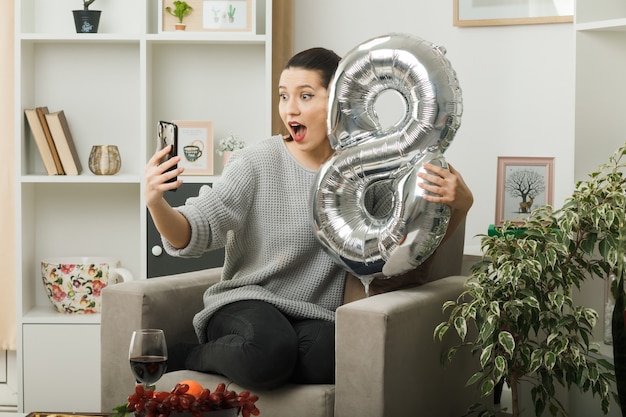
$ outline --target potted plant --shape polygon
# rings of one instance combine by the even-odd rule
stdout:
[[[232,4],[230,4],[227,12],[229,24],[234,22],[234,20],[236,9]]]
[[[223,165],[225,165],[232,152],[238,149],[241,149],[245,147],[245,141],[239,137],[233,134],[229,134],[228,136],[220,140],[218,144],[216,152],[223,158]]]
[[[624,328],[624,258],[626,251],[626,156],[626,143],[597,172],[593,172],[587,181],[580,181],[561,209],[555,210],[548,206],[538,207],[520,227],[507,222],[496,233],[481,239],[483,259],[474,265],[464,292],[458,299],[444,304],[444,311],[451,309],[449,318],[435,329],[434,336],[440,340],[448,330],[453,329],[463,342],[446,352],[443,360],[450,360],[460,348],[469,348],[479,354],[480,370],[469,379],[468,385],[477,384],[483,397],[490,394],[499,381],[504,380],[511,389],[513,417],[520,416],[519,387],[522,381],[532,385],[531,395],[535,408],[533,415],[540,416],[547,410],[553,416],[566,416],[565,409],[555,396],[555,383],[569,388],[573,385],[600,396],[603,414],[608,413],[610,402],[610,383],[616,380],[622,410],[626,410],[623,380],[626,376],[626,332]],[[614,293],[616,305],[613,323],[614,355],[615,367],[599,355],[598,346],[590,339],[599,315],[595,310],[574,304],[570,293],[585,280],[592,278],[607,279],[610,275],[615,277]],[[494,412],[477,404],[469,412],[482,416],[494,416]],[[466,337],[470,327],[477,331],[470,341]]]
[[[76,31],[78,33],[97,33],[98,29],[101,12],[100,10],[89,10],[89,6],[96,0],[83,0],[83,10],[73,10],[73,13]]]
[[[186,26],[183,22],[184,18],[190,14],[194,10],[189,4],[184,1],[179,1],[177,0],[173,2],[174,8],[167,6],[165,9],[168,13],[178,19],[178,24],[175,25],[176,30],[185,30]]]

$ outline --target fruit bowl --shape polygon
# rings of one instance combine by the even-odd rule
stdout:
[[[202,412],[202,416],[209,417],[236,417],[240,415],[240,408],[233,408],[229,409],[217,410]],[[193,414],[190,412],[184,412],[182,413],[174,413],[170,414],[170,417],[193,417]]]
[[[178,382],[171,391],[154,391],[141,385],[135,386],[135,392],[129,395],[127,402],[115,408],[115,417],[122,417],[133,412],[136,417],[237,417],[240,412],[242,417],[259,416],[260,412],[255,403],[258,399],[257,395],[252,394],[248,391],[237,392],[227,389],[226,384],[221,383],[212,391],[207,388],[203,388],[197,381],[189,381]]]

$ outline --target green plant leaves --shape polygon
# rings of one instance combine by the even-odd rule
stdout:
[[[532,393],[537,417],[546,411],[553,415],[565,415],[563,408],[554,398],[555,382],[568,387],[572,384],[601,397],[602,411],[606,414],[609,408],[610,384],[615,378],[613,365],[598,356],[597,349],[591,344],[592,331],[598,320],[598,313],[591,308],[575,305],[571,292],[589,278],[606,279],[609,274],[615,275],[622,286],[613,286],[614,294],[623,290],[624,268],[626,249],[626,163],[621,161],[626,152],[626,143],[598,171],[591,173],[587,181],[581,181],[559,210],[545,205],[532,212],[522,226],[505,223],[494,236],[481,235],[482,260],[473,265],[463,294],[455,301],[445,302],[443,310],[449,312],[449,318],[435,329],[434,337],[440,339],[452,327],[463,343],[447,351],[450,359],[461,346],[470,348],[479,354],[481,369],[468,380],[468,385],[476,384],[483,395],[487,395],[503,377],[510,383],[516,384],[520,379],[533,379],[536,383]],[[470,413],[478,415],[493,415],[474,408]],[[468,326],[478,331],[468,336]],[[626,387],[626,365],[623,374]],[[626,404],[626,389],[622,397]],[[626,347],[626,329],[624,341]]]
[[[462,341],[465,340],[465,337],[467,333],[467,324],[465,318],[461,316],[458,316],[454,321],[454,326],[458,334]]]
[[[489,345],[483,349],[480,355],[480,362],[481,368],[485,368],[486,367],[488,362],[491,358],[491,356],[493,349],[494,344]]]
[[[495,330],[495,321],[494,316],[488,316],[484,323],[483,324],[480,329],[480,338],[483,343],[487,342],[492,336]]]
[[[494,372],[493,374],[494,380],[498,381],[505,376],[508,369],[507,363],[506,359],[502,356],[497,356],[494,360]]]
[[[513,352],[515,348],[515,341],[513,335],[507,331],[503,331],[499,333],[498,337],[498,341],[499,343],[509,355],[509,356],[513,356]]]
[[[549,351],[545,353],[544,358],[544,366],[548,369],[552,369],[556,363],[557,356],[554,352],[550,351]]]

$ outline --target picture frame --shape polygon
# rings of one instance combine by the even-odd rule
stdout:
[[[573,22],[574,6],[574,0],[453,0],[453,25],[459,27],[482,26],[521,25],[528,24],[567,23]]]
[[[194,9],[189,15],[185,17],[183,22],[186,26],[185,32],[230,32],[255,33],[256,0],[185,0]],[[172,7],[173,0],[159,0],[159,33],[172,32],[176,32],[175,25],[178,23],[175,17],[166,12],[165,7]],[[229,12],[232,11],[232,17]]]
[[[213,156],[213,123],[209,121],[183,120],[177,120],[173,121],[178,127],[178,154],[181,158],[178,166],[186,168],[181,175],[213,175],[214,171]]]
[[[540,206],[553,204],[554,162],[554,157],[498,157],[495,226],[501,226],[506,220],[516,223],[520,223],[529,216],[531,211]]]

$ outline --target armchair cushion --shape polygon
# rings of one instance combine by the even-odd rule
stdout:
[[[259,399],[256,404],[260,411],[262,416],[279,417],[292,417],[300,415],[308,417],[333,417],[333,410],[335,399],[335,385],[329,384],[305,385],[289,384],[274,390],[254,390],[253,393],[259,395]],[[212,389],[220,382],[229,382],[226,378],[222,376],[186,370],[184,371],[177,371],[165,374],[157,384],[157,390],[170,390],[177,382],[187,379],[197,380],[204,387]],[[228,387],[238,392],[246,390],[246,388],[232,382]]]

